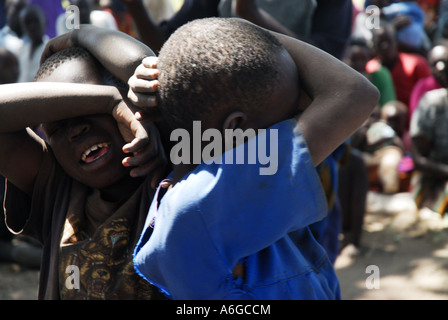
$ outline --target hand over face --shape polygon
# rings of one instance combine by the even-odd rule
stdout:
[[[136,177],[140,177],[148,175],[153,175],[152,186],[156,187],[158,182],[162,179],[167,165],[167,161],[164,150],[158,130],[152,119],[148,117],[142,118],[135,113],[135,108],[131,105],[129,101],[123,100],[114,108],[113,115],[117,122],[120,131],[126,143],[123,147],[123,151],[128,154],[132,154],[131,156],[124,158],[122,162],[125,167],[134,167],[130,172],[131,176]]]

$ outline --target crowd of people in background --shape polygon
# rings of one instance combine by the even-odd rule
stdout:
[[[419,209],[432,211],[442,216],[448,211],[448,93],[448,0],[416,0],[412,1],[374,0],[359,1],[343,0],[332,1],[320,0],[258,0],[256,10],[248,10],[233,0],[51,0],[6,0],[0,2],[0,84],[33,81],[40,64],[41,55],[48,40],[70,31],[66,22],[66,8],[71,5],[78,6],[80,23],[121,31],[143,42],[157,54],[164,43],[177,28],[194,19],[210,17],[241,17],[267,29],[305,41],[329,53],[365,76],[380,92],[380,101],[368,120],[352,136],[316,168],[325,191],[329,211],[325,219],[311,226],[312,233],[328,252],[330,260],[334,262],[342,249],[348,245],[356,255],[360,250],[367,194],[369,190],[389,194],[411,191]],[[16,261],[39,268],[39,247],[29,239],[19,239],[20,245],[15,244],[5,225],[0,220],[0,261]]]

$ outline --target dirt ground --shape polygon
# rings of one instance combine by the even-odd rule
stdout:
[[[448,221],[435,214],[431,214],[417,211],[409,193],[402,193],[391,196],[387,196],[375,193],[369,193],[366,216],[364,222],[361,253],[354,257],[350,256],[350,249],[343,250],[336,261],[335,266],[341,285],[342,299],[371,300],[435,300],[448,299]],[[379,275],[377,283],[372,281],[375,274]],[[374,272],[367,266],[374,266]]]
[[[0,300],[37,300],[37,292],[39,271],[21,267],[19,265],[15,264],[0,263]]]
[[[419,213],[415,208],[409,194],[405,193],[387,196],[370,192],[368,199],[367,211],[365,217],[361,251],[357,255],[353,255],[349,247],[342,251],[335,264],[341,286],[342,298],[348,300],[431,300],[448,299],[448,220],[429,214]],[[21,267],[15,264],[0,264],[0,300],[32,300],[37,298],[38,271]]]

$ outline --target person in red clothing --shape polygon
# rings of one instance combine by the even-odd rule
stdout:
[[[409,106],[411,93],[415,85],[419,80],[427,77],[432,74],[431,69],[426,59],[422,56],[415,54],[400,52],[398,49],[395,30],[393,26],[388,24],[382,24],[379,29],[373,31],[374,44],[376,55],[372,60],[368,62],[366,68],[369,73],[373,72],[381,65],[385,66],[390,70],[396,92],[397,99]]]

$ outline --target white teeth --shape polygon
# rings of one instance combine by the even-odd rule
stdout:
[[[101,143],[92,146],[85,151],[84,152],[82,155],[81,160],[85,162],[86,158],[88,157],[90,153],[100,148],[102,148],[108,146],[108,143]]]

